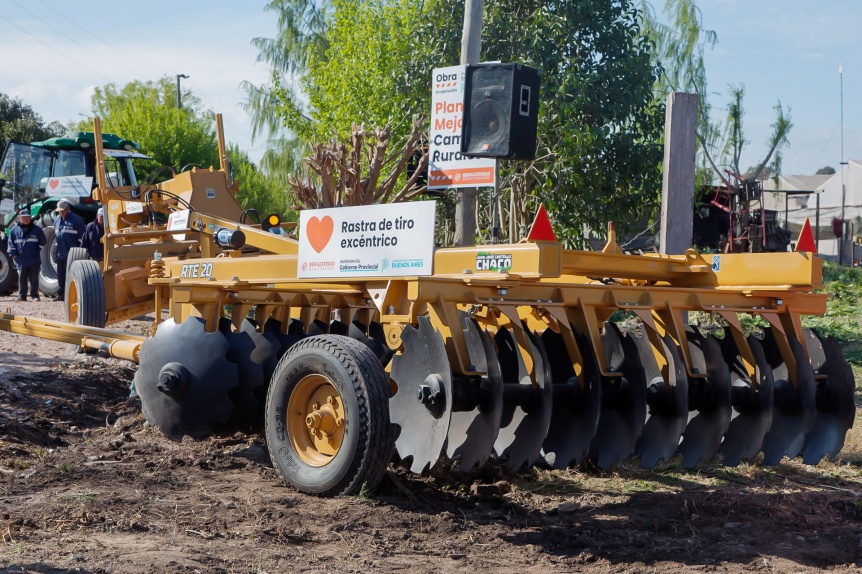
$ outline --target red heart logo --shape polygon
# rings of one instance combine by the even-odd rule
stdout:
[[[60,183],[59,180],[55,179],[50,179],[48,184],[51,189],[55,189],[59,184]]]
[[[315,251],[319,253],[326,247],[332,235],[334,227],[334,222],[330,216],[325,216],[320,219],[313,215],[308,221],[306,227],[306,236],[309,242]]]

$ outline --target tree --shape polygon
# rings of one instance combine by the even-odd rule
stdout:
[[[722,122],[714,118],[709,100],[704,59],[705,51],[713,48],[718,42],[717,33],[703,28],[702,15],[694,0],[665,0],[663,10],[671,24],[661,23],[649,1],[639,0],[645,14],[645,31],[654,43],[657,61],[662,63],[662,73],[655,87],[657,97],[663,97],[670,91],[685,91],[697,93],[700,99],[699,105],[697,137],[698,144],[696,188],[703,187],[718,180],[730,186],[737,182],[725,172],[725,167],[736,174],[741,174],[739,163],[741,151],[749,142],[744,139],[742,127],[744,114],[744,86],[729,86],[730,101],[726,120]],[[789,144],[787,137],[792,126],[789,112],[778,102],[775,107],[776,115],[772,133],[767,140],[767,152],[764,159],[759,165],[749,169],[744,176],[758,177],[780,173],[781,148]]]
[[[178,173],[183,167],[194,164],[206,167],[219,165],[215,131],[212,119],[212,112],[203,108],[199,100],[189,93],[184,96],[183,108],[176,108],[176,84],[171,78],[165,77],[156,82],[133,81],[120,88],[113,84],[95,88],[91,102],[93,115],[101,118],[103,130],[137,142],[152,160],[139,162],[136,167],[143,175],[139,174],[139,179],[154,178],[160,182],[172,175],[161,167],[166,166]],[[92,131],[92,117],[79,123],[79,129]]]
[[[176,83],[167,77],[155,82],[132,82],[119,89],[114,83],[96,89],[92,98],[92,113],[101,119],[103,131],[115,133],[140,144],[143,152],[150,156],[152,160],[140,160],[135,164],[139,181],[163,181],[184,168],[194,165],[206,168],[220,165],[213,111],[204,109],[199,100],[191,93],[183,94],[183,109],[176,108]],[[228,149],[228,156],[234,168],[234,177],[241,187],[237,197],[243,207],[256,209],[262,213],[278,212],[283,215],[288,214],[288,200],[283,182],[262,173],[249,160],[248,156],[234,145]],[[93,130],[93,119],[89,118],[78,125],[80,130]]]
[[[829,166],[825,166],[817,170],[816,174],[819,175],[832,175],[836,173],[836,171],[833,167]]]
[[[539,202],[547,203],[562,228],[564,238],[571,244],[581,239],[584,223],[602,231],[609,220],[619,221],[623,227],[640,215],[652,212],[659,202],[663,105],[655,103],[651,92],[659,72],[651,62],[651,46],[640,30],[640,15],[630,0],[589,0],[578,2],[555,0],[504,0],[485,4],[483,60],[514,61],[543,69],[538,160],[531,162],[508,163],[504,168],[504,188],[511,189],[511,198],[501,216],[512,240],[517,240],[526,229]],[[285,48],[285,58],[276,62],[269,53],[261,55],[282,67],[273,69],[274,84],[270,92],[279,103],[278,116],[299,136],[320,138],[328,131],[344,134],[352,123],[381,124],[391,120],[394,134],[407,132],[412,114],[426,113],[430,106],[430,70],[458,62],[463,3],[458,0],[333,0],[327,4],[325,26],[304,37],[320,38],[301,60]],[[283,87],[296,85],[289,73],[303,70],[300,95]],[[487,223],[488,203],[484,201],[482,218]],[[295,7],[303,2],[282,2]],[[296,29],[285,35],[296,38]]]
[[[236,145],[232,144],[227,151],[229,159],[234,169],[234,178],[239,184],[240,189],[236,197],[243,208],[256,210],[262,217],[274,212],[286,219],[296,219],[296,215],[291,209],[289,197],[285,190],[286,188],[285,182],[281,181],[274,177],[268,176],[260,170],[249,160],[248,155],[240,150]],[[256,219],[252,223],[259,223]]]
[[[30,106],[25,104],[19,99],[11,98],[4,94],[0,94],[0,154],[8,142],[13,141],[28,143],[35,141],[41,141],[62,135],[66,130],[58,121],[45,125],[40,115],[35,112]]]

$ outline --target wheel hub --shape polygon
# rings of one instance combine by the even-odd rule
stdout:
[[[324,466],[339,452],[344,436],[344,420],[345,414],[342,399],[336,388],[328,378],[317,374],[304,377],[298,382],[288,402],[290,439],[296,452],[305,463],[317,467]]]

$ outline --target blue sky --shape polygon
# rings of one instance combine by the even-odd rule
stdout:
[[[245,96],[239,87],[243,79],[259,85],[268,79],[267,67],[254,63],[258,51],[249,44],[253,37],[273,37],[276,32],[275,15],[264,11],[265,0],[162,1],[109,3],[90,0],[63,2],[56,0],[0,0],[0,26],[4,30],[0,53],[0,91],[32,106],[45,120],[66,123],[88,113],[92,88],[112,82],[121,86],[132,80],[156,80],[163,76],[190,75],[181,84],[203,100],[204,105],[225,115],[226,138],[239,144],[256,161],[263,153],[265,143],[251,140],[249,119],[240,106]],[[743,169],[763,158],[777,101],[789,108],[794,125],[784,157],[785,174],[809,174],[826,165],[837,167],[841,159],[841,90],[838,65],[843,63],[844,131],[844,158],[862,159],[862,117],[858,104],[862,87],[862,41],[858,40],[862,21],[862,3],[858,0],[699,0],[704,26],[717,32],[719,42],[706,58],[710,100],[718,115],[727,104],[727,84],[744,84],[746,89],[744,129],[749,143],[742,158]],[[658,9],[664,0],[654,0]]]
[[[843,64],[844,158],[862,159],[862,117],[859,106],[862,83],[862,43],[859,39],[862,8],[860,0],[699,0],[704,28],[716,31],[719,42],[705,58],[711,103],[722,118],[728,101],[728,84],[743,84],[746,90],[744,127],[746,138],[751,142],[745,150],[740,167],[744,169],[759,162],[767,151],[766,143],[775,117],[773,108],[779,100],[790,113],[794,126],[789,135],[790,145],[783,153],[783,172],[787,174],[810,174],[827,164],[837,168],[841,160],[841,77],[838,72],[839,64]]]

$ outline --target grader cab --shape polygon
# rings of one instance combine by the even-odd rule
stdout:
[[[191,170],[158,189],[119,189],[100,184],[97,198],[108,206],[103,264],[80,259],[70,265],[67,313],[72,326],[2,315],[0,328],[72,342],[139,362],[133,385],[148,421],[172,438],[208,436],[235,421],[262,421],[272,462],[283,479],[301,491],[321,495],[349,494],[377,484],[393,457],[418,474],[445,459],[468,472],[494,455],[514,471],[530,464],[562,469],[589,460],[604,469],[635,456],[646,469],[679,455],[685,469],[711,459],[731,466],[760,457],[769,466],[800,455],[810,465],[838,454],[855,415],[853,375],[838,343],[802,327],[802,316],[825,314],[827,295],[815,292],[821,283],[821,260],[811,253],[701,255],[693,249],[680,256],[634,256],[621,253],[612,234],[603,252],[566,251],[545,230],[518,244],[431,249],[428,272],[409,275],[384,252],[375,265],[364,266],[347,257],[332,264],[343,273],[315,274],[302,251],[314,227],[335,238],[358,217],[347,208],[318,212],[301,227],[298,240],[244,222],[224,160],[220,170]],[[106,330],[102,326],[147,313],[155,313],[155,328],[146,339]],[[691,312],[714,318],[724,332],[704,335],[685,320]],[[761,316],[768,323],[762,340],[745,332],[741,315]],[[610,321],[615,314],[638,318],[638,333]],[[421,244],[421,239],[405,231],[401,241]]]

